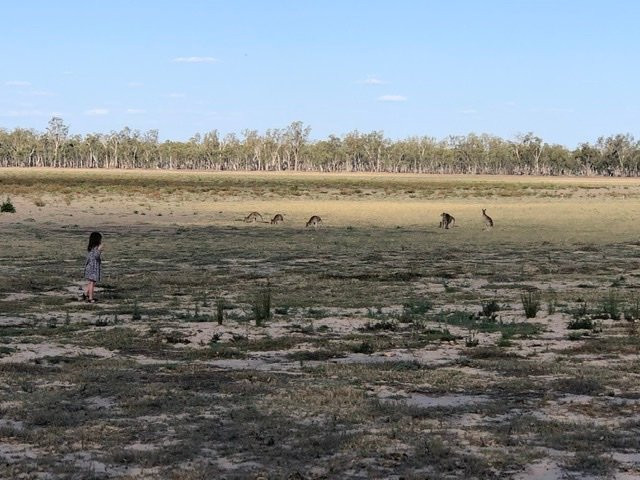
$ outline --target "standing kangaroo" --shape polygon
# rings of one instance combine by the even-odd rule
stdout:
[[[259,213],[254,211],[249,214],[244,220],[246,223],[257,222],[258,220],[262,222],[263,220],[262,215]]]
[[[313,216],[312,216],[306,224],[306,227],[313,226],[315,230],[316,228],[317,230],[318,226],[322,224],[322,220],[319,216],[315,215]]]
[[[486,214],[486,209],[482,209],[483,219],[485,227],[484,228],[486,229],[493,228],[494,224],[494,223],[491,217]]]
[[[444,212],[440,215],[441,219],[440,223],[439,228],[449,229],[450,226],[453,227],[455,226],[455,218],[451,215],[448,213]]]
[[[284,219],[282,214],[276,214],[271,220],[270,224],[278,224],[284,222]]]

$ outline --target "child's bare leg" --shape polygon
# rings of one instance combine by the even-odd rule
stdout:
[[[93,300],[93,296],[95,284],[95,281],[93,281],[89,280],[87,286],[87,296],[89,301]]]

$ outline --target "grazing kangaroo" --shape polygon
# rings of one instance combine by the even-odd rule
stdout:
[[[441,219],[440,223],[439,228],[449,229],[450,226],[453,227],[455,226],[455,218],[451,215],[448,213],[444,212],[440,215]]]
[[[482,209],[484,223],[485,225],[485,229],[493,228],[494,224],[494,223],[491,217],[486,214],[486,209]]]
[[[306,224],[306,227],[313,226],[315,230],[316,228],[317,230],[318,226],[322,224],[322,220],[319,216],[315,215],[313,216],[312,216]]]
[[[258,220],[262,222],[263,220],[262,215],[259,213],[254,211],[249,214],[244,220],[246,223],[257,222]]]
[[[284,219],[282,214],[276,214],[271,220],[270,224],[278,224],[284,222]]]

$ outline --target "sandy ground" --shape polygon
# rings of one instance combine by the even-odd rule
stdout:
[[[156,197],[117,188],[117,178],[246,178],[237,174],[109,172],[115,191],[84,194],[8,186],[17,213],[0,215],[0,376],[1,476],[29,478],[36,470],[53,478],[94,473],[99,478],[282,478],[338,478],[396,478],[400,471],[407,478],[636,478],[640,473],[637,438],[640,379],[637,372],[637,319],[625,312],[618,321],[602,315],[603,299],[613,290],[629,312],[640,284],[640,266],[637,260],[640,211],[638,180],[348,175],[343,179],[363,181],[362,194],[323,194],[324,185],[300,197],[251,197],[251,189],[229,196],[174,192]],[[100,303],[88,306],[79,300],[83,282],[79,276],[86,233],[94,229],[105,233],[105,278],[98,291]],[[264,290],[269,280],[275,314],[262,328],[254,324],[255,293]],[[529,189],[553,183],[562,195],[489,195],[483,183],[497,189],[515,184]],[[441,181],[469,187],[468,197],[449,186],[427,198],[415,198],[406,190]],[[521,294],[532,287],[541,295],[539,312],[532,320],[524,317]],[[284,225],[247,224],[241,219],[255,209],[267,220],[277,212],[285,215]],[[582,332],[567,329],[584,303],[595,326]],[[266,177],[302,185],[326,176],[299,174]],[[478,311],[492,298],[501,306],[494,320],[478,316]],[[441,211],[453,213],[457,226],[447,231],[437,228]],[[321,215],[324,224],[318,231],[303,228],[310,215]],[[214,321],[217,298],[225,298],[224,323]],[[496,227],[485,232],[480,209],[492,215]],[[420,299],[432,304],[419,313],[405,314]],[[43,175],[65,178],[65,171],[36,171]],[[19,171],[0,171],[0,185]],[[305,460],[280,453],[306,450]],[[201,431],[225,433],[204,441]],[[101,178],[101,172],[80,172],[90,178]],[[378,186],[389,177],[388,193]]]

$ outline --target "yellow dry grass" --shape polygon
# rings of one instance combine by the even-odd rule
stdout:
[[[456,217],[456,228],[442,233],[451,242],[526,242],[612,243],[634,241],[640,233],[640,180],[608,178],[409,175],[227,172],[107,171],[100,170],[4,169],[0,171],[0,196],[10,195],[19,212],[14,215],[0,215],[0,224],[30,219],[98,228],[102,225],[232,225],[245,228],[239,221],[252,211],[260,211],[266,221],[278,212],[285,215],[285,224],[278,227],[261,224],[247,226],[251,228],[302,228],[311,215],[320,215],[326,228],[406,228],[438,231],[439,214],[446,210]],[[484,232],[481,208],[485,208],[495,221],[495,229]],[[277,193],[264,196],[261,181],[267,182]],[[408,185],[412,185],[429,195],[417,199]],[[73,193],[65,193],[66,183],[77,186]],[[299,187],[308,194],[291,193],[289,189]],[[226,194],[226,184],[235,184],[235,190]],[[57,190],[48,190],[51,181],[56,182]],[[207,191],[208,184],[224,190]],[[43,201],[45,206],[36,206],[37,200]],[[155,188],[159,191],[155,195],[148,192]],[[170,185],[168,193],[160,190]]]

